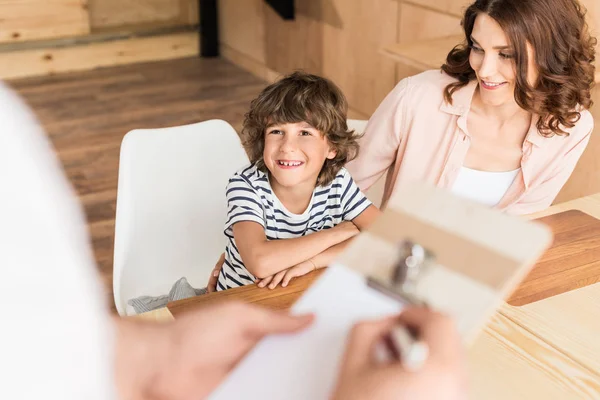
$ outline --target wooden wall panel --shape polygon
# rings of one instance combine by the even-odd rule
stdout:
[[[191,25],[198,22],[198,17],[197,0],[89,0],[90,23],[92,31],[114,30],[122,27],[143,26],[157,27]]]
[[[218,4],[219,10],[219,17],[220,41],[225,44],[231,49],[243,54],[256,62],[266,64],[265,19],[265,4],[264,0],[219,0]]]
[[[593,91],[593,98],[594,104],[591,111],[595,121],[595,128],[588,145],[572,175],[557,197],[554,203],[559,203],[600,192],[600,73],[598,64],[600,61],[600,44],[599,42],[596,63],[596,86]],[[587,16],[587,20],[593,34],[600,40],[600,0],[580,0],[588,12]]]
[[[475,0],[408,0],[404,3],[411,3],[422,6],[426,8],[460,17],[462,16],[466,7],[471,4]]]
[[[86,0],[24,0],[16,1],[0,0],[0,42],[17,42],[83,35],[87,34],[90,30]]]
[[[384,44],[396,42],[398,0],[358,0],[350,2],[343,0],[305,0],[296,3],[296,17],[294,21],[286,21],[261,0],[220,0],[221,41],[223,54],[226,58],[260,76],[272,79],[280,75],[299,69],[329,77],[340,86],[348,98],[353,115],[365,117],[371,114],[383,98],[395,85],[395,64],[379,53]]]
[[[593,91],[593,95],[594,105],[591,110],[595,123],[595,127],[589,143],[580,160],[569,180],[556,198],[555,203],[560,203],[600,192],[600,94],[600,87],[596,87]]]
[[[283,20],[271,7],[264,7],[265,19],[266,59],[266,66],[270,69],[285,74],[298,69],[317,74],[323,74],[323,47],[324,43],[323,32],[323,22],[318,19],[297,12],[294,21]]]
[[[600,0],[581,0],[581,2],[587,10],[587,20],[591,30],[594,35],[598,38],[599,42],[597,45],[597,66],[600,59]]]
[[[460,18],[418,6],[406,3],[402,3],[399,12],[399,18],[398,43],[408,43],[417,41],[437,38],[454,35],[460,35],[462,31],[460,24]],[[398,62],[396,70],[396,78],[398,81],[406,77],[420,73],[422,70]]]
[[[395,41],[397,26],[397,16],[398,2],[391,0],[361,0],[350,3],[343,0],[315,0],[298,3],[296,21],[284,21],[269,7],[265,7],[267,68],[284,74],[295,69],[301,69],[326,76],[338,84],[345,94],[355,114],[370,115],[388,92],[393,88],[395,81],[395,67],[393,62],[380,54],[380,49],[384,44]]]
[[[354,1],[351,7],[346,0],[335,0],[331,2],[339,14],[339,24],[329,23],[324,24],[323,49],[323,73],[333,79],[345,93],[352,108],[367,115],[371,115],[383,99],[395,85],[395,63],[380,52],[383,45],[394,41],[398,27],[397,14],[399,5],[396,1],[384,0],[360,0]],[[331,15],[324,20],[336,21],[335,16]]]
[[[196,56],[198,55],[198,34],[195,32],[183,33],[120,40],[58,48],[22,50],[0,53],[0,79],[7,79],[43,75],[81,70],[87,70],[102,67]]]

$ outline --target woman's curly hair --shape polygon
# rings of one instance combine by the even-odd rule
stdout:
[[[503,29],[515,54],[516,81],[515,100],[521,108],[540,116],[537,125],[539,132],[546,137],[556,135],[568,135],[564,128],[572,128],[580,118],[580,111],[591,107],[592,103],[590,91],[594,84],[594,69],[596,39],[591,36],[585,18],[586,13],[577,0],[477,0],[465,10],[462,24],[466,38],[464,43],[455,47],[448,55],[442,70],[459,81],[445,87],[444,97],[448,103],[452,104],[452,93],[476,79],[476,75],[469,62],[472,41],[471,36],[477,15],[485,13],[495,20]],[[533,86],[527,81],[528,64],[527,43],[532,46],[535,56],[535,64],[539,71],[539,78]]]
[[[338,87],[328,79],[307,73],[296,71],[265,88],[251,103],[249,112],[245,114],[241,137],[242,143],[251,161],[262,171],[268,173],[263,158],[263,153],[265,145],[265,134],[268,127],[275,124],[306,122],[321,132],[325,137],[332,149],[336,150],[336,156],[332,159],[326,159],[318,177],[317,186],[323,186],[331,183],[341,168],[358,155],[359,146],[357,140],[359,136],[347,127],[347,114],[348,106],[346,98]]]

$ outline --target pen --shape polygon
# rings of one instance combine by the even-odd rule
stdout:
[[[407,327],[403,325],[395,325],[390,332],[388,337],[390,350],[392,353],[395,359],[400,360],[403,367],[410,371],[417,371],[423,366],[427,359],[429,352],[428,344],[419,339],[418,336]]]

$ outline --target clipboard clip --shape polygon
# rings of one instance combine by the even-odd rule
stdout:
[[[419,296],[418,291],[419,284],[425,274],[435,262],[435,254],[419,244],[405,239],[399,245],[399,256],[391,271],[390,275],[386,281],[371,277],[366,280],[369,287],[401,302],[421,306],[427,306],[427,302]],[[409,370],[415,371],[422,367],[428,356],[429,349],[427,344],[420,340],[418,333],[402,325],[396,325],[389,334],[389,340],[391,353],[400,360],[403,366]]]
[[[431,251],[417,243],[408,240],[404,240],[398,245],[399,256],[391,271],[390,275],[386,281],[372,277],[367,277],[367,282],[368,286],[388,296],[412,305],[427,306],[427,302],[419,296],[418,289],[420,281],[435,262],[435,254]]]

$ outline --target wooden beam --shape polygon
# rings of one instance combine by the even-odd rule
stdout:
[[[100,43],[95,43],[57,48],[35,49],[0,53],[0,79],[9,79],[53,74],[58,73],[135,63],[179,58],[198,55],[198,32],[189,32],[149,37],[133,38]]]
[[[89,4],[90,23],[92,32],[101,32],[125,26],[140,26],[144,27],[151,26],[159,27],[172,26],[194,25],[198,23],[198,0],[87,0]]]
[[[0,1],[0,42],[6,42],[10,43],[44,39],[84,35],[90,32],[89,19],[87,8],[87,0],[29,0],[27,1]]]
[[[412,42],[405,44],[394,44],[387,46],[382,49],[382,53],[392,58],[397,61],[402,62],[408,65],[422,70],[426,70],[440,68],[444,61],[449,51],[455,46],[463,41],[463,36],[450,36],[448,37]]]

